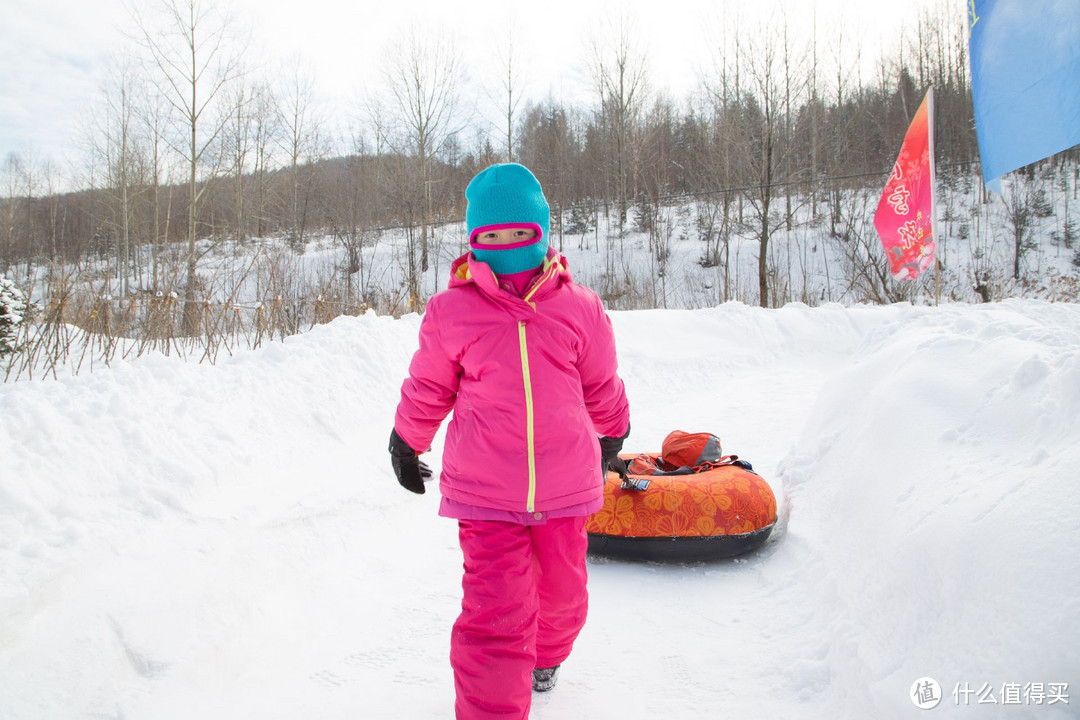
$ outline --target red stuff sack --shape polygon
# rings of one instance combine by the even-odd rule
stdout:
[[[720,461],[723,456],[719,437],[709,433],[691,433],[678,430],[672,432],[663,440],[661,451],[661,461],[664,469],[670,471],[685,467],[693,469],[711,463]]]

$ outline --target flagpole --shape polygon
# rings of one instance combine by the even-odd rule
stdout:
[[[931,191],[930,201],[931,223],[931,234],[934,242],[935,252],[934,262],[935,278],[935,307],[939,305],[940,297],[940,277],[941,253],[943,249],[937,229],[936,208],[936,173],[934,128],[935,120],[933,86],[930,85],[927,92],[929,162]]]

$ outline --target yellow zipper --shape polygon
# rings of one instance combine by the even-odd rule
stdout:
[[[526,408],[527,453],[528,457],[529,481],[526,508],[529,513],[535,512],[536,475],[534,413],[531,379],[528,359],[525,322],[518,320],[519,342],[522,366]],[[545,262],[545,266],[540,279],[534,282],[533,286],[523,299],[536,311],[536,305],[530,300],[542,285],[551,277],[558,272],[558,263],[549,257]]]
[[[526,339],[526,327],[524,321],[518,321],[520,351],[521,357],[525,395],[526,417],[527,448],[529,479],[527,502],[527,512],[533,513],[535,509],[536,476],[535,457],[535,441],[532,391]]]
[[[531,300],[532,297],[547,280],[558,272],[557,263],[549,258],[546,262],[545,267],[539,279],[535,280],[532,287],[522,299],[535,310],[536,306]]]

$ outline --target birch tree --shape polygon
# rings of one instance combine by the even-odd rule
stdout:
[[[138,120],[137,108],[140,95],[139,80],[132,57],[118,56],[112,60],[108,79],[103,83],[101,116],[92,131],[91,146],[105,168],[105,192],[108,196],[108,218],[115,242],[117,290],[123,296],[129,292],[129,275],[132,269],[133,197],[141,183],[139,164],[138,136],[142,127]]]
[[[231,90],[229,103],[230,116],[223,134],[225,149],[228,155],[232,186],[233,232],[237,241],[243,244],[247,237],[247,228],[245,178],[251,166],[250,158],[253,154],[253,139],[255,132],[255,123],[251,110],[256,104],[260,90],[260,86],[238,81]]]
[[[517,125],[518,109],[522,99],[522,77],[520,53],[518,49],[519,32],[512,20],[508,23],[505,42],[496,43],[499,94],[495,105],[501,109],[501,120],[505,134],[505,158],[507,162],[513,162],[515,157],[515,126]]]
[[[410,283],[417,290],[417,271],[427,271],[429,264],[430,225],[433,219],[432,184],[438,181],[434,172],[434,159],[457,130],[458,89],[462,81],[462,63],[457,49],[446,34],[424,34],[414,25],[388,52],[384,73],[389,99],[389,106],[401,131],[398,152],[414,159],[420,212],[419,267],[409,265]]]
[[[229,16],[218,12],[212,3],[202,0],[158,0],[147,14],[139,5],[131,4],[130,10],[138,28],[138,41],[148,53],[155,82],[170,107],[177,134],[172,140],[174,149],[184,160],[187,168],[188,226],[187,272],[183,314],[185,331],[194,335],[199,326],[199,307],[196,300],[197,271],[198,207],[207,184],[200,185],[200,170],[204,175],[203,180],[208,181],[216,177],[221,165],[218,141],[229,118],[228,110],[221,107],[226,88],[239,74],[240,49],[231,45],[234,22]]]
[[[149,238],[151,246],[151,286],[159,291],[173,279],[166,278],[165,267],[162,257],[171,219],[172,195],[171,187],[165,188],[168,184],[169,168],[176,157],[169,157],[167,141],[169,108],[165,98],[152,86],[144,82],[140,84],[141,99],[136,108],[141,126],[140,131],[144,139],[146,158],[146,174],[150,182],[152,216],[150,220]],[[161,216],[163,191],[167,199],[164,222]]]

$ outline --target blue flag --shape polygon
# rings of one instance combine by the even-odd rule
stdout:
[[[991,189],[998,189],[1000,176],[1080,143],[1080,0],[968,0],[969,42],[975,122],[984,180]]]

